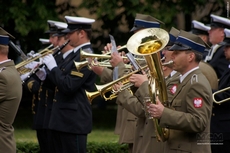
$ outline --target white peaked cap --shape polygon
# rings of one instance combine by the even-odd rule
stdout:
[[[204,24],[198,21],[194,20],[192,21],[193,25],[194,28],[199,29],[205,31],[209,31],[211,28],[208,26],[207,26]]]
[[[220,43],[218,44],[223,45],[230,46],[230,29],[224,29],[225,36],[224,40]]]
[[[68,24],[91,24],[95,22],[95,20],[93,19],[82,17],[77,17],[69,16],[65,16],[65,18]]]
[[[55,23],[60,23],[62,22],[51,20],[47,20],[48,26],[49,26],[49,30],[44,33],[51,34],[56,33],[57,29],[55,25]]]
[[[68,33],[69,33],[76,30],[81,29],[91,29],[92,22],[93,23],[96,21],[93,19],[82,17],[77,17],[69,16],[65,16],[66,21],[68,25],[67,29],[66,29],[61,32]]]
[[[50,44],[51,42],[50,43],[49,39],[40,38],[39,41],[43,44]]]
[[[210,16],[211,18],[211,27],[215,27],[226,28],[230,29],[230,20],[226,18],[211,14]]]
[[[57,22],[53,24],[58,28],[56,29],[66,29],[68,25],[66,24],[68,23],[61,22]]]
[[[55,26],[55,23],[64,23],[62,22],[51,20],[47,20],[47,23],[52,26]]]
[[[225,37],[230,38],[230,29],[224,29]]]

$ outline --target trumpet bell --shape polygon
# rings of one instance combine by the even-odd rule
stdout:
[[[163,49],[167,44],[169,40],[169,36],[168,32],[163,29],[159,28],[148,28],[140,31],[139,31],[131,36],[128,41],[126,47],[127,45],[127,49],[132,53],[136,55],[140,55],[142,56],[146,55],[150,55],[159,51]]]

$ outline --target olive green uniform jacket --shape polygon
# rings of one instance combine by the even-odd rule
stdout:
[[[171,102],[172,97],[173,97],[176,92],[178,86],[180,73],[178,72],[177,72],[173,75],[170,74],[168,77],[167,76],[165,80],[167,89],[168,97],[168,102]]]
[[[124,101],[124,99],[117,98],[116,101],[117,105],[118,104],[117,109],[117,113],[115,129],[114,133],[119,135],[119,142],[120,144],[125,143],[133,143],[134,139],[134,134],[136,126],[136,123],[137,117],[125,109],[124,108],[122,105],[119,105],[121,101]],[[100,76],[102,84],[103,83],[107,83],[113,81],[112,78],[113,73],[111,69],[105,68],[104,69],[101,76]],[[123,70],[118,72],[120,73],[117,75],[120,77],[124,75],[126,72],[126,68],[125,70],[124,64],[120,63],[118,66],[120,67],[118,68]]]
[[[165,153],[176,153],[180,152],[199,153],[210,153],[209,135],[210,129],[210,121],[212,106],[212,93],[210,85],[206,77],[202,74],[200,69],[196,69],[186,76],[182,83],[178,85],[177,91],[172,99],[171,108],[164,108],[163,113],[160,120],[160,126],[164,128],[170,128],[170,135],[165,147]]]
[[[153,122],[153,120],[146,118],[143,104],[142,102],[145,96],[149,96],[149,92],[147,86],[148,86],[148,82],[146,81],[139,87],[135,93],[135,95],[133,95],[127,90],[125,90],[118,94],[118,98],[123,100],[120,105],[121,105],[130,112],[134,114],[134,115],[138,117],[137,120],[135,134],[134,144],[133,149],[133,153],[162,153],[163,151],[163,143],[161,142],[157,142],[155,130]]]
[[[209,82],[211,86],[211,87],[213,90],[217,90],[218,88],[218,78],[216,73],[214,69],[209,64],[204,62],[200,62],[199,65],[199,67],[204,75],[205,75]]]
[[[13,61],[7,61],[5,62],[0,64],[0,152],[3,153],[16,153],[16,145],[14,137],[14,129],[12,125],[14,121],[22,96],[22,84],[18,71],[15,69],[15,65]]]
[[[148,82],[144,82],[135,92],[133,89],[133,94],[131,94],[129,90],[125,90],[119,93],[117,99],[123,99],[117,102],[128,111],[137,117],[136,127],[134,136],[134,140],[133,149],[132,153],[162,153],[163,151],[163,143],[161,142],[157,142],[155,131],[154,127],[153,120],[149,119],[146,118],[143,104],[142,102],[145,96],[149,96],[149,92],[147,86],[148,88]],[[119,74],[124,73],[125,69],[125,68],[120,65],[119,70]]]

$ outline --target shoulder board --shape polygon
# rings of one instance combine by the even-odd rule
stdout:
[[[84,75],[85,74],[75,71],[71,71],[71,75],[77,76],[82,78]]]
[[[191,78],[191,84],[198,82],[198,78],[197,74],[193,74],[193,76]]]
[[[0,67],[0,72],[3,72],[1,71],[5,70],[6,67],[2,67],[1,69]]]

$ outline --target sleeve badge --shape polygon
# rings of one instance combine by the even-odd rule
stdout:
[[[194,98],[193,103],[195,108],[201,108],[203,103],[202,98]]]
[[[173,94],[175,94],[175,93],[177,89],[177,84],[175,84],[170,88],[170,92]]]

